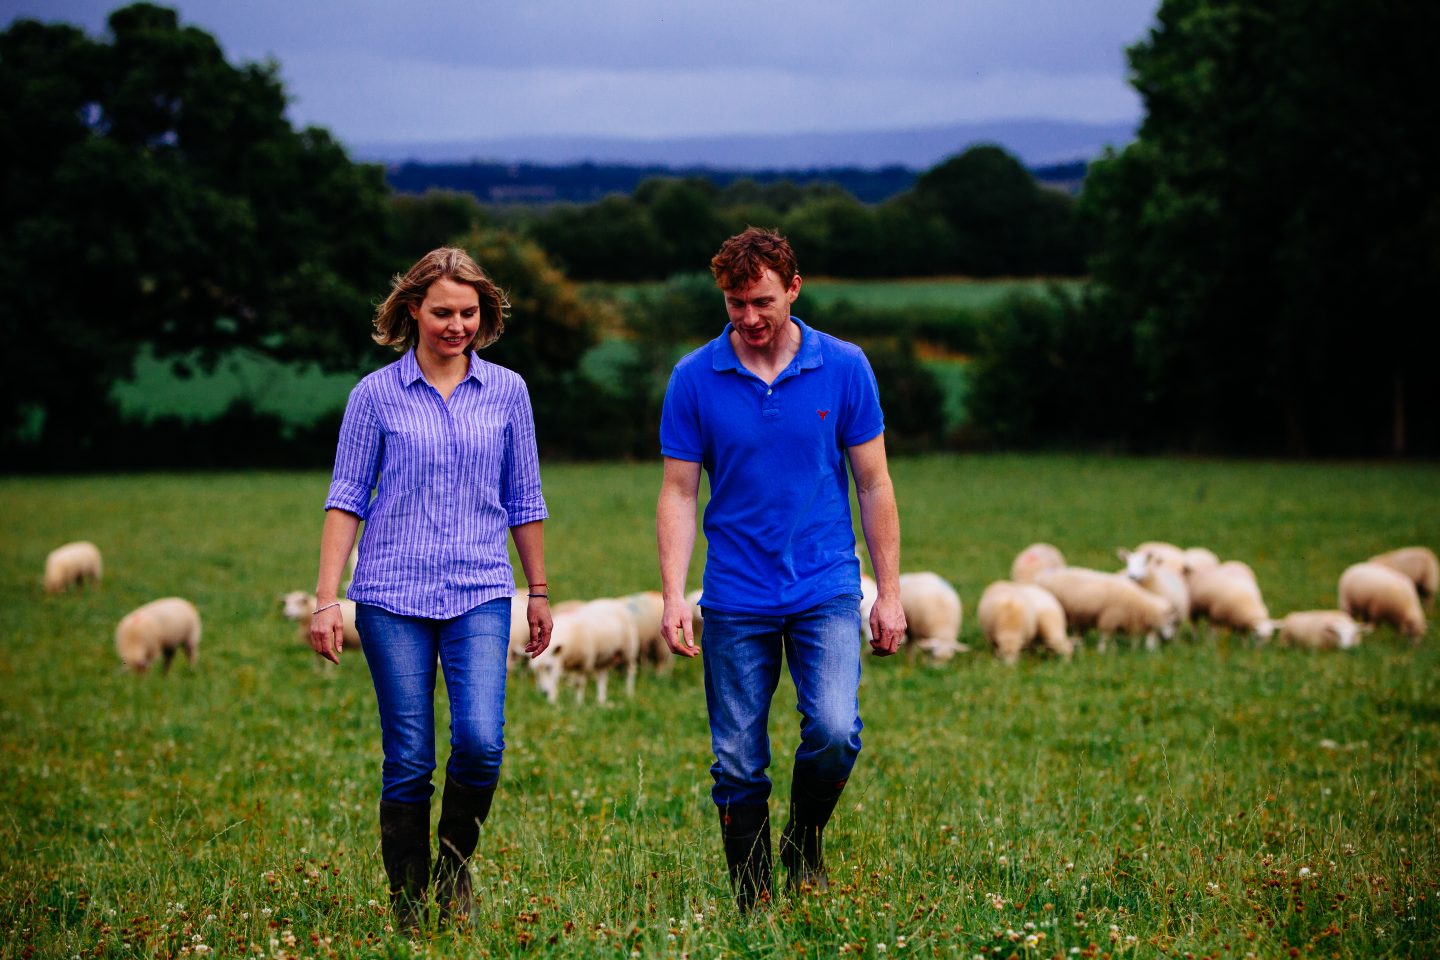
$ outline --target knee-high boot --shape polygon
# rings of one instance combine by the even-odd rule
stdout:
[[[817,780],[797,767],[794,771],[788,821],[782,831],[780,843],[780,858],[787,871],[787,888],[793,892],[806,889],[812,892],[828,892],[828,872],[823,861],[823,831],[833,812],[846,782]]]
[[[722,838],[730,880],[740,912],[748,912],[758,900],[767,901],[771,898],[772,858],[768,807],[764,805],[727,805],[719,809]]]
[[[381,800],[379,806],[382,857],[389,884],[390,901],[397,927],[401,929],[418,926],[424,921],[424,901],[428,891],[429,871],[429,800],[418,803],[402,803]]]
[[[474,906],[473,893],[468,864],[477,844],[480,827],[487,818],[495,791],[495,785],[479,788],[468,787],[447,778],[443,796],[438,829],[438,853],[434,869],[436,902],[442,918],[452,916],[461,923],[469,922]]]

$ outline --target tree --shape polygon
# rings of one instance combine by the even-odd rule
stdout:
[[[385,274],[386,191],[379,168],[355,166],[323,129],[293,130],[284,116],[285,96],[274,64],[233,66],[209,34],[179,24],[174,11],[144,3],[118,9],[109,17],[109,37],[99,41],[70,26],[18,20],[0,34],[0,144],[8,157],[0,177],[0,327],[8,344],[0,384],[0,414],[7,426],[4,444],[84,446],[105,423],[110,384],[129,374],[138,349],[148,342],[160,356],[194,355],[206,364],[239,347],[341,367],[355,364],[364,349],[370,294]]]
[[[1150,37],[1129,51],[1133,77],[1147,109],[1137,142],[1091,167],[1083,203],[1099,230],[1095,310],[1131,328],[1137,379],[1131,402],[1145,411],[1140,438],[1152,444],[1302,453],[1440,451],[1440,390],[1431,368],[1438,337],[1430,314],[1440,293],[1440,199],[1433,187],[1431,136],[1440,118],[1440,102],[1432,95],[1432,39],[1440,30],[1440,7],[1401,0],[1383,0],[1360,6],[1337,0],[1164,0]]]

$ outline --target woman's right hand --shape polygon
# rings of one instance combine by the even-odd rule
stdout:
[[[344,627],[342,611],[339,605],[328,606],[324,603],[319,603],[320,608],[311,618],[309,638],[310,644],[316,653],[333,663],[338,664],[344,641]]]

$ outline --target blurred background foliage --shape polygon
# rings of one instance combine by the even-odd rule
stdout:
[[[8,344],[0,384],[0,450],[11,469],[328,465],[343,398],[356,377],[394,357],[369,341],[369,319],[391,276],[437,245],[462,244],[506,287],[513,307],[505,336],[487,355],[527,377],[546,455],[597,459],[655,457],[659,406],[673,361],[723,329],[722,302],[704,268],[723,238],[751,224],[776,227],[793,239],[807,283],[795,311],[813,325],[864,345],[880,379],[893,449],[990,446],[1309,455],[1436,454],[1440,445],[1434,306],[1440,277],[1440,194],[1429,187],[1438,99],[1427,95],[1428,39],[1440,34],[1440,8],[1390,0],[1358,7],[1335,0],[1164,0],[1150,35],[1129,51],[1133,81],[1147,110],[1137,141],[1092,163],[1079,197],[1042,185],[1001,147],[977,145],[921,173],[907,191],[865,203],[835,184],[656,176],[592,203],[483,204],[468,192],[393,193],[380,167],[354,163],[326,131],[289,125],[278,64],[230,64],[213,38],[162,7],[140,3],[115,10],[103,38],[60,24],[18,19],[0,34],[0,135],[8,157],[0,175],[0,321]]]

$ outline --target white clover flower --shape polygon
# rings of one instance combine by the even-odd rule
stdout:
[[[1309,876],[1311,872],[1308,867],[1300,867],[1298,874],[1301,877],[1305,877]]]

